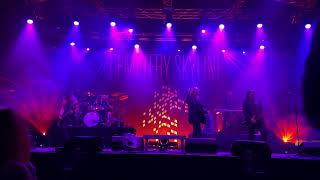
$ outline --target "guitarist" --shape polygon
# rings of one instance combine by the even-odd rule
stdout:
[[[263,142],[267,140],[267,131],[265,127],[264,119],[262,114],[263,114],[262,110],[262,106],[257,104],[255,101],[255,92],[250,90],[247,93],[246,97],[243,104],[243,112],[245,123],[248,127],[249,137],[250,140],[254,140],[255,138],[255,133],[256,129],[260,131],[262,138]]]
[[[206,124],[206,121],[207,111],[205,111],[202,105],[199,100],[199,89],[196,87],[189,89],[189,91],[185,102],[188,104],[188,123],[192,125],[193,129],[192,137],[194,138],[198,138],[201,137],[202,133],[201,124]]]
[[[80,111],[79,104],[77,99],[74,95],[70,94],[64,96],[61,103],[59,104],[58,109],[60,109],[58,120],[52,125],[48,131],[49,142],[50,146],[56,147],[59,146],[63,146],[66,140],[70,138],[68,130],[68,126],[72,125],[79,120],[78,115]]]
[[[80,110],[79,103],[77,99],[74,95],[66,95],[63,100],[62,107],[60,111],[60,117],[59,115],[60,121],[59,126],[65,127],[66,126],[73,125],[77,124],[79,112]]]

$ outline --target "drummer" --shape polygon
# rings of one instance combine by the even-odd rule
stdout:
[[[96,110],[97,110],[102,121],[102,123],[107,123],[108,120],[110,115],[108,114],[110,114],[112,110],[112,106],[110,104],[109,100],[109,96],[107,95],[99,95],[97,99],[95,104],[96,106]]]

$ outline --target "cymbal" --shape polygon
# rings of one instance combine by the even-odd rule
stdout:
[[[129,95],[128,97],[128,95],[124,95],[120,97],[119,98],[120,101],[124,101],[128,100]]]

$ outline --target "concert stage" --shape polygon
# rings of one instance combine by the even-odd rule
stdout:
[[[8,20],[1,24],[0,51],[0,106],[12,109],[29,127],[32,150],[32,162],[36,167],[39,180],[90,179],[126,179],[206,179],[245,179],[249,176],[270,179],[282,177],[286,179],[313,179],[320,176],[320,157],[302,156],[301,152],[320,154],[320,117],[319,71],[320,27],[320,0],[137,0],[11,0],[3,14]],[[3,133],[4,142],[12,145],[12,152],[28,143],[18,132],[12,131],[8,134]],[[234,155],[234,144],[248,141],[260,141],[260,143],[240,144],[241,158]],[[156,147],[162,151],[146,151]],[[80,153],[95,150],[99,153]],[[63,147],[66,151],[49,147]],[[262,156],[263,161],[253,161]],[[0,143],[1,147],[11,147],[6,145]]]
[[[39,180],[44,179],[138,179],[174,179],[195,178],[199,179],[204,178],[216,178],[220,177],[225,179],[238,178],[248,176],[246,167],[261,167],[259,163],[254,165],[247,161],[240,160],[241,158],[233,156],[227,152],[219,152],[216,154],[189,154],[182,152],[114,152],[110,150],[104,150],[103,152],[91,154],[66,154],[55,152],[53,148],[34,148],[32,154],[32,161],[37,168]],[[273,154],[270,161],[263,163],[262,171],[254,173],[256,175],[250,177],[273,179],[274,178],[284,177],[288,179],[306,178],[317,177],[320,165],[320,157],[301,156],[293,154]]]

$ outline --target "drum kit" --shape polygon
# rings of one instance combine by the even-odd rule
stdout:
[[[121,93],[108,95],[103,94],[97,95],[91,92],[86,92],[85,95],[79,98],[80,110],[80,117],[82,120],[81,126],[88,127],[121,127],[124,125],[123,118],[123,109],[122,104],[128,99],[127,95]]]

